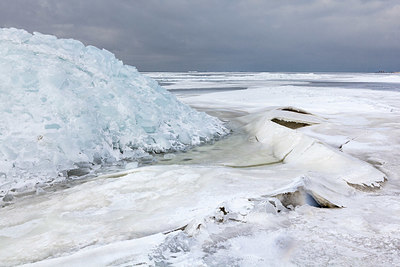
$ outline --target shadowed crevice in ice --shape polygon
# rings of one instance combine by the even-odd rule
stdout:
[[[289,121],[277,118],[272,118],[271,121],[278,124],[286,127],[292,129],[296,129],[312,125],[310,124],[302,122],[290,121]]]
[[[286,107],[282,108],[279,108],[281,109],[279,110],[286,111],[302,114],[312,115],[312,114],[302,109],[293,107]]]
[[[375,192],[381,189],[384,183],[387,182],[387,178],[385,177],[384,176],[384,180],[380,182],[377,183],[377,185],[372,185],[374,186],[363,184],[356,184],[348,182],[346,183],[350,186],[360,191],[367,192]]]
[[[292,129],[296,129],[320,123],[322,122],[322,119],[302,109],[294,107],[285,107],[283,108],[277,108],[275,112],[277,116],[271,119],[271,121],[278,124],[286,127]]]
[[[307,204],[308,205],[320,208],[340,208],[337,205],[332,203],[323,197],[312,191],[306,189],[302,187],[298,187],[296,191],[292,192],[281,193],[274,196],[281,201],[282,205],[288,208],[295,208],[295,207]]]

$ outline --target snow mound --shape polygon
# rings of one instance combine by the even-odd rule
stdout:
[[[292,125],[295,124],[305,127],[308,125],[323,123],[323,119],[317,117],[310,114],[303,114],[292,108],[279,109],[265,110],[238,118],[237,120],[243,123],[243,127],[253,140],[263,146],[267,146],[272,155],[280,162],[287,164],[292,164],[305,170],[311,173],[317,173],[327,175],[330,177],[336,177],[336,180],[345,182],[348,185],[361,189],[370,190],[378,188],[386,181],[386,175],[369,164],[346,154],[337,149],[336,150],[321,142],[299,131],[293,129]]]
[[[0,127],[0,189],[3,191],[18,182],[26,185],[29,180],[33,184],[59,176],[61,171],[72,169],[81,163],[99,164],[125,159],[135,159],[144,155],[148,152],[160,152],[183,149],[224,135],[227,131],[219,120],[194,110],[179,101],[171,94],[159,86],[157,82],[140,74],[135,67],[125,65],[110,52],[91,46],[85,46],[81,42],[70,39],[58,39],[54,36],[37,33],[31,34],[23,30],[11,29],[0,29],[0,112],[1,116]]]

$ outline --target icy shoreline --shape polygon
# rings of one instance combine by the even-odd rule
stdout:
[[[218,142],[179,153],[160,155],[158,164],[136,168],[134,163],[124,171],[94,177],[72,186],[21,198],[10,205],[0,209],[0,265],[56,266],[124,266],[128,265],[223,266],[359,265],[380,266],[395,265],[399,260],[400,236],[398,232],[400,206],[397,202],[400,190],[400,127],[400,93],[395,90],[356,89],[339,87],[337,81],[379,81],[386,86],[395,86],[400,79],[400,75],[357,74],[213,73],[148,73],[152,77],[167,83],[166,89],[182,89],[175,92],[179,100],[228,122],[235,133]],[[234,88],[241,90],[200,90],[204,88]],[[185,93],[186,88],[196,88]]]
[[[9,260],[9,264],[35,261],[49,257],[50,259],[38,262],[37,266],[81,264],[86,266],[135,264],[143,263],[152,265],[158,263],[206,265],[224,264],[249,265],[310,263],[310,258],[299,253],[303,247],[310,256],[316,250],[311,246],[298,245],[306,238],[313,238],[307,225],[317,227],[321,236],[332,227],[341,236],[355,234],[348,231],[357,225],[358,216],[372,211],[374,200],[369,205],[369,197],[380,193],[364,193],[349,185],[339,175],[355,173],[360,178],[370,179],[372,174],[380,178],[375,182],[381,182],[384,175],[369,165],[347,156],[338,149],[333,153],[345,158],[345,162],[335,166],[338,162],[333,155],[314,164],[307,154],[312,153],[314,149],[292,149],[289,140],[302,140],[303,133],[278,125],[270,124],[271,118],[277,118],[313,124],[299,129],[327,128],[330,124],[326,119],[291,111],[293,108],[283,107],[279,109],[272,108],[237,118],[237,126],[246,128],[250,144],[265,142],[266,148],[257,151],[266,159],[266,152],[279,160],[280,155],[286,155],[286,148],[293,153],[292,159],[287,155],[281,164],[250,167],[257,157],[236,161],[219,162],[215,165],[211,164],[161,165],[144,167],[118,174],[98,178],[81,185],[47,195],[39,196],[25,203],[16,203],[11,210],[3,209],[9,221],[17,222],[18,227],[2,227],[1,234],[13,240],[0,257]],[[347,262],[359,263],[359,257],[348,253],[344,255],[336,255],[336,264],[342,264]],[[384,222],[377,221],[378,225],[386,225],[376,242],[396,242],[385,239],[387,233],[393,234],[394,228]],[[30,251],[33,240],[47,240],[43,247],[38,247],[30,254],[19,255],[18,250]],[[366,236],[370,226],[366,226],[359,235],[370,242],[372,237]],[[325,255],[318,259],[311,259],[318,265],[327,263]],[[318,206],[345,207],[340,209],[322,210]],[[336,250],[324,249],[325,253],[335,256]],[[372,210],[362,208],[360,214],[355,211],[361,204]],[[358,184],[368,186],[368,180],[358,180]],[[272,129],[277,129],[276,137],[271,137]],[[26,221],[25,210],[29,210],[30,218]],[[314,156],[326,154],[318,149]],[[296,161],[296,151],[300,150],[300,159]],[[280,137],[287,137],[283,143],[277,142]],[[345,239],[351,244],[355,242],[352,237]],[[330,217],[340,228],[332,226]],[[320,220],[330,222],[318,226]],[[350,214],[356,213],[353,223]],[[346,225],[338,221],[346,218]],[[342,169],[342,166],[353,166],[349,169]],[[331,242],[341,242],[331,237]],[[243,161],[250,166],[243,168]],[[8,224],[0,219],[0,225]],[[242,168],[232,168],[237,164]],[[294,142],[295,146],[303,142]],[[393,210],[400,210],[396,205]],[[16,229],[19,234],[12,234]],[[387,213],[383,218],[390,217]]]

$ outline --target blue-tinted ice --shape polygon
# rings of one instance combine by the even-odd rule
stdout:
[[[91,46],[85,46],[81,42],[70,39],[58,39],[53,36],[36,33],[32,34],[22,30],[12,29],[0,29],[0,187],[2,191],[14,187],[33,187],[35,184],[53,179],[60,175],[60,171],[76,168],[76,163],[83,162],[97,164],[124,159],[135,159],[144,155],[148,152],[159,152],[182,149],[208,141],[225,134],[226,130],[219,120],[199,112],[180,102],[171,94],[162,88],[152,79],[141,75],[134,67],[125,65],[110,52]]]

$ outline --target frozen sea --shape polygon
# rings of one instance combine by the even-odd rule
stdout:
[[[348,73],[212,73],[190,72],[181,73],[151,72],[144,75],[154,79],[181,101],[198,110],[219,118],[232,131],[226,138],[182,151],[157,154],[149,161],[115,166],[103,173],[64,182],[51,188],[39,189],[35,194],[19,195],[0,209],[0,266],[8,266],[26,264],[30,266],[327,266],[397,266],[400,258],[400,74]]]
[[[31,266],[316,266],[326,265],[371,266],[397,265],[399,261],[399,152],[400,74],[348,73],[221,73],[202,72],[140,74],[135,67],[125,65],[110,52],[72,40],[14,29],[0,29],[0,243],[0,266],[26,265]]]

